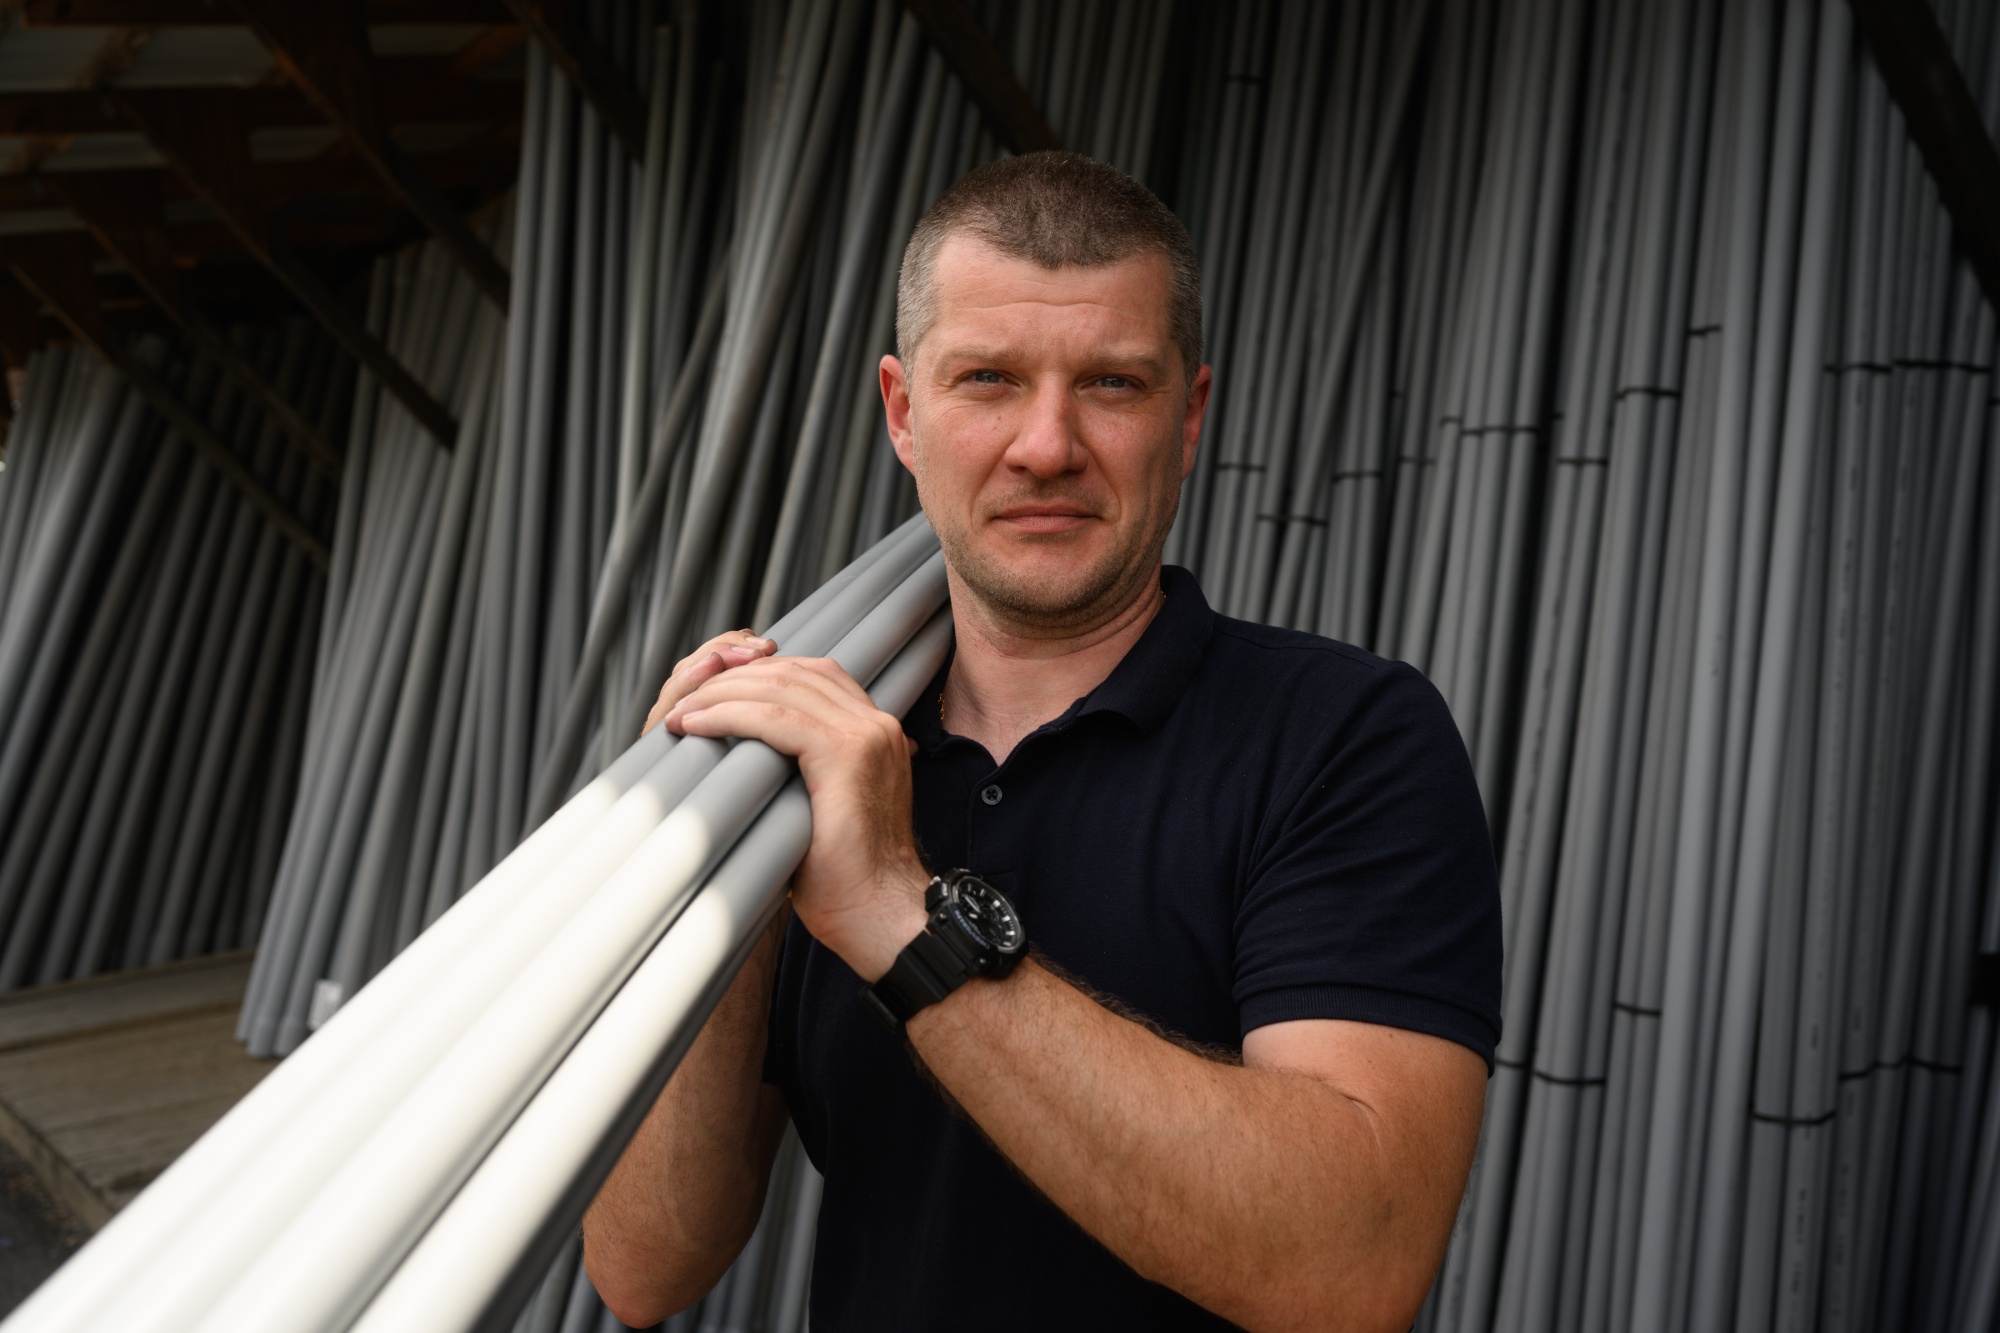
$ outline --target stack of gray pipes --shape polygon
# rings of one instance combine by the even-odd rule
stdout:
[[[255,944],[286,834],[310,690],[324,572],[163,421],[122,378],[81,348],[48,348],[30,363],[0,478],[0,829],[0,989],[43,984]],[[135,352],[264,487],[311,527],[327,529],[335,488],[211,362],[161,338],[147,338]],[[352,370],[301,320],[273,339],[244,337],[239,349],[331,432],[352,393]]]
[[[1169,551],[1229,613],[1318,630],[1418,664],[1445,692],[1476,764],[1500,856],[1507,927],[1506,1028],[1475,1176],[1423,1329],[1991,1329],[2000,1305],[2000,1062],[1974,974],[2000,951],[1995,697],[2000,679],[2000,465],[1992,316],[1842,0],[1453,0],[1170,4],[1017,0],[973,8],[1063,141],[1145,178],[1185,217],[1203,260],[1215,404]],[[912,221],[951,180],[1000,150],[913,22],[888,0],[765,0],[745,5],[602,6],[597,29],[653,110],[643,162],[634,162],[559,73],[532,57],[520,184],[500,242],[514,263],[515,316],[504,323],[440,253],[419,249],[378,269],[370,317],[464,420],[457,451],[443,453],[361,377],[297,761],[273,732],[273,791],[298,777],[242,1027],[254,1052],[284,1055],[363,1008],[367,983],[597,773],[616,769],[672,660],[719,628],[766,624],[893,532],[915,504],[881,430],[873,366],[892,345],[895,263]],[[819,1181],[792,1143],[743,1259],[677,1330],[800,1329]],[[539,1239],[496,1290],[537,1333],[614,1327],[567,1248]],[[1938,12],[1987,117],[2000,128],[2000,15],[1958,0]],[[26,410],[0,488],[0,560],[19,542],[14,457],[31,466]],[[112,954],[48,970],[37,935],[21,980],[123,964]]]

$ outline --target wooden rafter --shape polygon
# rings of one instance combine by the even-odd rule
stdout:
[[[230,377],[275,418],[317,471],[337,481],[340,475],[341,457],[317,426],[221,334],[187,298],[172,260],[164,220],[164,203],[157,175],[131,172],[59,173],[48,177],[51,187],[73,207],[103,247],[133,278],[155,304],[179,325]]]
[[[228,117],[226,106],[209,97],[206,90],[115,90],[115,101],[253,257],[271,271],[330,333],[447,449],[454,444],[458,425],[450,413],[306,264],[274,240],[252,183],[246,136]]]
[[[1956,237],[1991,305],[2000,310],[2000,154],[1987,132],[1977,103],[1927,0],[1849,0],[1857,26],[1904,117],[1908,129],[1953,220]]]
[[[20,285],[9,270],[0,267],[0,359],[10,371],[24,368],[31,353],[41,343],[38,301]]]
[[[523,88],[519,81],[452,78],[447,57],[401,57],[377,59],[382,116],[391,128],[418,123],[487,123],[519,119]],[[0,93],[0,133],[12,137],[36,134],[65,135],[124,132],[131,129],[108,92],[96,90]],[[245,129],[325,124],[323,113],[292,87],[202,89],[203,95],[226,107],[233,121]]]
[[[564,0],[504,0],[508,8],[546,50],[550,58],[571,79],[636,161],[644,158],[647,114],[644,101],[602,47],[583,30]]]
[[[22,15],[27,27],[152,25],[169,26],[240,26],[240,20],[226,8],[203,0],[26,0]],[[502,23],[507,16],[499,0],[367,0],[364,17],[370,25],[442,25]]]
[[[0,256],[24,286],[53,310],[77,338],[118,371],[213,468],[238,488],[273,525],[324,570],[328,562],[327,547],[306,523],[256,476],[165,383],[113,333],[102,317],[91,273],[93,248],[87,238],[67,234],[7,237],[0,247]]]
[[[394,141],[381,106],[362,11],[356,0],[316,0],[309,5],[293,0],[231,0],[235,6],[291,78],[389,190],[420,219],[503,313],[509,302],[509,277],[505,268],[452,205]]]
[[[978,107],[997,138],[1015,153],[1061,148],[1061,142],[1017,79],[1009,65],[962,0],[905,0],[906,5]]]
[[[126,70],[149,41],[154,30],[146,25],[111,28],[101,36],[96,50],[71,85],[75,89],[91,89],[113,81]],[[7,175],[35,171],[70,145],[73,136],[60,134],[33,134],[26,137],[5,168]]]
[[[502,24],[493,26],[450,58],[450,74],[456,78],[473,78],[525,41],[527,36],[526,29],[520,24]]]

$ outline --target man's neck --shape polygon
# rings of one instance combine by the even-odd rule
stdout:
[[[1086,628],[1052,634],[1026,632],[993,615],[953,579],[956,649],[942,700],[942,715],[947,731],[978,741],[1000,765],[1024,737],[1068,709],[1072,703],[1104,681],[1148,627],[1166,599],[1158,566],[1124,606]]]

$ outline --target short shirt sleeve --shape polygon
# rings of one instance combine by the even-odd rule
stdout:
[[[1237,910],[1235,993],[1243,1033],[1279,1021],[1314,1018],[1371,1022],[1445,1037],[1475,1050],[1491,1065],[1500,1030],[1501,925],[1497,875],[1488,824],[1462,740],[1437,689],[1408,665],[1379,663],[1344,715],[1334,718],[1265,832]]]

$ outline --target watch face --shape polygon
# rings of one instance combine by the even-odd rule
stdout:
[[[952,914],[966,933],[992,951],[1002,954],[1011,954],[1023,948],[1025,937],[1020,921],[1010,902],[991,886],[977,879],[960,881]]]

